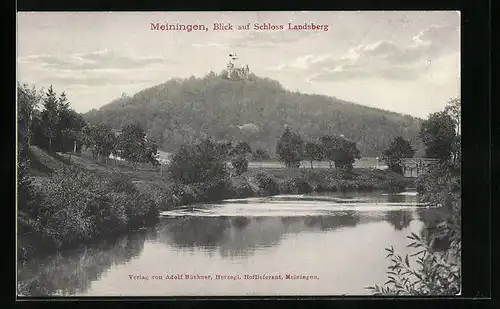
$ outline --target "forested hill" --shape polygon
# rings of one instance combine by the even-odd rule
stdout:
[[[356,142],[363,156],[380,156],[382,151],[387,148],[392,138],[399,135],[411,141],[415,148],[420,148],[420,143],[416,138],[421,120],[410,116],[364,106],[321,95],[312,95],[287,91],[276,81],[250,74],[249,80],[229,80],[222,74],[209,73],[205,78],[173,79],[163,84],[143,90],[130,97],[125,95],[97,110],[93,110],[85,114],[84,118],[91,123],[106,123],[117,129],[127,124],[138,121],[157,142],[160,149],[167,151],[175,150],[181,143],[203,136],[209,136],[219,140],[244,140],[249,142],[252,147],[262,147],[274,155],[277,140],[282,133],[285,125],[289,126],[306,140],[313,140],[327,134],[341,134]]]

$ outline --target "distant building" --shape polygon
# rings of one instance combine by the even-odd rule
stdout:
[[[248,65],[246,65],[243,67],[236,67],[234,63],[230,60],[228,64],[226,66],[227,73],[227,77],[228,79],[237,80],[248,80],[248,78],[250,71]]]
[[[414,178],[418,177],[423,174],[427,173],[438,161],[437,159],[423,158],[402,158],[401,164],[403,171],[403,176],[405,177]]]

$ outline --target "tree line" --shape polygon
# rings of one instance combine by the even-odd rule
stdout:
[[[35,145],[52,152],[78,152],[84,149],[89,149],[94,159],[107,158],[111,155],[122,158],[136,167],[137,163],[159,164],[158,147],[154,139],[149,138],[139,123],[127,124],[118,132],[113,130],[110,125],[104,123],[98,124],[87,123],[80,114],[73,110],[64,92],[57,94],[51,85],[46,92],[18,83],[19,125],[20,152],[26,148],[22,145]],[[302,160],[309,161],[312,169],[314,161],[328,161],[331,168],[346,171],[352,170],[354,161],[362,157],[356,142],[342,136],[324,135],[317,139],[304,141],[299,133],[294,132],[287,126],[276,143],[276,156],[286,167],[299,167]],[[422,122],[418,136],[426,146],[425,151],[426,157],[444,160],[452,159],[456,163],[460,161],[459,110],[460,102],[457,98],[449,101],[445,110],[430,115],[428,119]],[[254,160],[261,161],[271,158],[268,151],[258,146],[253,152],[248,141],[234,141],[220,140],[214,143],[219,160],[231,162],[236,174],[240,174],[247,170],[248,166],[247,154],[251,154]],[[393,172],[402,173],[401,162],[403,158],[413,157],[416,151],[412,146],[410,141],[397,135],[382,154],[382,158]],[[182,145],[176,152],[186,151],[186,145]]]
[[[324,135],[317,141],[304,141],[299,134],[286,127],[277,144],[276,152],[280,161],[288,167],[299,167],[302,160],[309,161],[312,170],[314,161],[320,161],[327,160],[332,168],[332,162],[336,169],[347,171],[352,170],[354,161],[362,157],[356,143],[342,136]],[[460,127],[460,100],[455,98],[449,100],[444,110],[430,114],[428,118],[422,122],[418,136],[425,146],[425,157],[435,159],[441,162],[449,161],[455,165],[460,164],[461,158]],[[391,171],[402,174],[402,159],[414,157],[416,150],[412,146],[410,141],[405,139],[401,136],[395,136],[388,148],[382,152],[382,159]]]
[[[158,154],[156,142],[147,136],[143,128],[137,123],[128,124],[122,127],[121,132],[115,132],[108,124],[91,124],[86,122],[81,114],[72,109],[65,92],[57,94],[51,85],[46,91],[30,88],[25,84],[18,83],[17,87],[18,95],[18,127],[19,153],[22,165],[27,156],[27,147],[31,145],[37,146],[50,152],[60,152],[64,153],[81,152],[82,148],[92,151],[92,157],[97,160],[107,158],[111,155],[117,156],[129,162],[135,167],[137,163],[150,163],[158,166]]]

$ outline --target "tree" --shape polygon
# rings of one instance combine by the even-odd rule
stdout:
[[[75,134],[72,131],[82,128],[85,124],[83,120],[80,115],[79,115],[71,109],[70,104],[64,91],[59,96],[57,103],[57,117],[58,117],[55,141],[53,145],[56,150],[64,152],[71,151],[73,148],[73,138]],[[80,122],[81,119],[83,122]]]
[[[41,113],[42,130],[44,134],[48,141],[48,150],[51,151],[52,149],[52,141],[56,138],[57,134],[58,124],[59,119],[58,110],[58,100],[51,84],[48,90],[43,101],[43,110]]]
[[[234,169],[235,169],[236,175],[240,175],[248,170],[248,163],[249,163],[245,155],[238,155],[233,158],[232,157],[231,163]]]
[[[107,165],[107,158],[114,152],[117,147],[117,139],[115,135],[109,126],[104,124],[102,124],[97,126],[97,131],[95,136],[97,139],[97,153],[101,155],[104,159]]]
[[[35,88],[29,89],[27,84],[21,85],[18,81],[17,85],[18,113],[18,128],[24,139],[22,141],[29,145],[31,144],[32,131],[33,123],[33,117],[36,115],[37,107],[42,98],[43,94],[38,92]]]
[[[442,161],[450,160],[452,153],[452,148],[453,144],[456,139],[456,135],[455,128],[456,124],[454,120],[447,112],[443,111],[431,114],[428,119],[423,122],[420,129],[419,135],[426,147],[425,153],[426,157],[438,159]]]
[[[143,129],[137,124],[131,124],[122,128],[122,132],[120,138],[119,147],[121,151],[121,157],[128,162],[132,164],[135,169],[137,163],[139,163],[142,159],[142,154],[145,147],[144,139],[146,135]]]
[[[456,169],[460,170],[461,166],[461,136],[456,136],[452,144],[451,150],[452,154],[452,166]]]
[[[321,161],[323,158],[323,152],[320,144],[313,142],[306,142],[305,146],[304,159],[305,159],[310,162],[311,169],[313,169],[313,161]]]
[[[118,146],[118,142],[117,138],[108,125],[104,124],[100,124],[98,125],[88,125],[81,130],[81,134],[75,134],[73,137],[81,142],[84,147],[92,149],[93,159],[98,160],[100,155],[105,159],[105,163],[107,163],[106,159],[111,155],[109,154],[115,153]]]
[[[139,124],[135,123],[136,124],[129,124],[122,128],[122,132],[120,136],[119,146],[120,150],[121,157],[126,161],[132,164],[135,170],[136,165],[143,160],[143,152],[146,147],[145,142],[146,134],[142,128]]]
[[[72,129],[64,129],[61,133],[61,137],[63,140],[72,141],[76,142],[79,136],[77,131]],[[72,152],[70,150],[69,155],[69,162],[71,165],[71,154]],[[63,149],[65,150],[64,147]]]
[[[243,141],[239,141],[233,148],[230,153],[234,156],[234,155],[239,156],[246,156],[246,154],[251,153],[252,153],[252,150],[250,146],[247,142]]]
[[[78,139],[81,143],[82,147],[85,149],[91,149],[92,153],[92,159],[97,159],[97,145],[95,135],[96,125],[91,124],[87,124],[86,126],[82,128],[78,135]]]
[[[456,130],[456,136],[452,144],[451,151],[452,163],[456,168],[460,168],[461,158],[461,103],[460,99],[456,98],[452,98],[447,102],[447,106],[445,108],[445,112],[453,118],[455,122]]]
[[[323,153],[324,158],[328,160],[330,164],[330,169],[333,161],[335,165],[335,168],[344,171],[348,171],[352,169],[355,159],[359,159],[361,157],[360,152],[357,148],[355,142],[352,142],[343,137],[337,136],[330,136],[329,135],[321,137],[321,146]]]
[[[456,128],[456,135],[460,135],[461,133],[461,103],[460,99],[456,98],[453,98],[448,101],[446,106],[445,108],[445,112],[451,116],[455,122]]]
[[[346,139],[343,139],[341,151],[338,153],[338,157],[335,161],[335,165],[336,169],[339,169],[345,171],[349,171],[353,169],[353,165],[356,159],[360,159],[361,157],[360,151],[358,150],[355,142],[350,141]]]
[[[68,152],[75,151],[76,146],[80,146],[76,144],[78,144],[77,133],[85,127],[86,123],[81,115],[70,108],[64,107],[59,111],[58,134],[58,150],[64,152]]]
[[[153,166],[157,166],[160,165],[158,147],[156,143],[153,139],[146,137],[144,154],[143,161],[145,163],[149,163],[153,165]]]
[[[233,152],[233,147],[232,142],[224,140],[223,141],[219,141],[216,143],[216,147],[218,150],[219,156],[222,158],[220,159],[226,161],[230,157],[232,150]]]
[[[403,158],[410,158],[414,156],[415,150],[411,146],[410,142],[406,140],[400,136],[398,136],[393,139],[388,149],[383,152],[383,159],[386,163],[389,169],[397,173],[401,174],[403,173],[402,169],[401,162]]]
[[[220,155],[220,150],[215,142],[209,139],[205,139],[196,143],[182,145],[173,155],[167,169],[169,176],[176,182],[186,185],[191,185],[199,183],[208,184],[225,179],[227,175],[227,167],[225,162]]]
[[[276,149],[277,154],[280,161],[284,163],[288,167],[299,167],[300,163],[303,158],[303,149],[304,147],[303,142],[299,134],[291,131],[288,126],[283,133],[278,141]]]
[[[265,150],[261,148],[257,148],[252,154],[253,159],[257,161],[260,161],[260,168],[262,168],[262,161],[267,160],[271,159],[270,158],[269,154]]]
[[[27,204],[30,199],[29,193],[30,191],[30,180],[26,177],[29,170],[30,163],[28,154],[31,141],[33,121],[32,121],[36,114],[36,108],[42,97],[41,93],[37,92],[35,88],[29,89],[26,84],[17,83],[17,87],[18,131],[18,146],[17,150],[18,162],[18,187],[19,191],[18,202],[20,209],[26,208]]]
[[[122,158],[133,165],[134,169],[138,163],[151,163],[155,166],[158,162],[157,157],[157,148],[156,143],[152,140],[147,138],[144,129],[137,123],[131,124],[124,127],[120,136],[119,145],[120,153]]]

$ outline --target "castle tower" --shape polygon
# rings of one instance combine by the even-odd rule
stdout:
[[[227,76],[229,80],[231,77],[232,72],[234,68],[234,64],[230,61],[229,62],[226,66],[227,72]]]
[[[230,59],[227,65],[226,66],[227,74],[227,78],[229,79],[242,80],[247,81],[250,71],[248,65],[243,66],[237,65],[236,65],[232,62],[238,60],[238,58],[236,54],[229,54]]]

